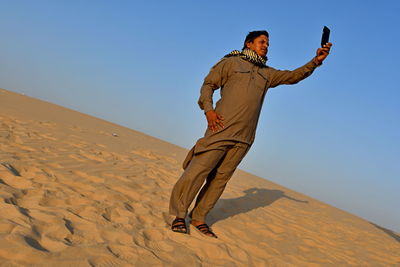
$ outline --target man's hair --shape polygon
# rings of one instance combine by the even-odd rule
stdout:
[[[252,31],[248,33],[245,39],[243,49],[247,47],[246,44],[250,42],[251,42],[255,41],[253,40],[260,36],[263,35],[267,36],[269,39],[269,35],[268,32],[264,30],[259,30],[261,31]]]

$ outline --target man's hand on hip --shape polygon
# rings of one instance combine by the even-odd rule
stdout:
[[[207,120],[208,124],[208,128],[213,132],[214,132],[218,131],[218,127],[224,128],[223,122],[224,118],[216,113],[214,110],[210,110],[205,113]]]

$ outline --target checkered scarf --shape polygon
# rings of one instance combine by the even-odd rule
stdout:
[[[247,61],[251,62],[252,63],[257,66],[262,67],[266,67],[266,65],[267,57],[262,57],[252,50],[248,48],[244,48],[242,51],[236,50],[234,50],[228,54],[223,57],[239,56]]]

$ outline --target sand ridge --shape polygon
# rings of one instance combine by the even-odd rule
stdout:
[[[398,234],[343,211],[240,170],[236,172],[219,202],[209,216],[208,221],[220,238],[214,239],[204,237],[191,227],[189,236],[175,233],[168,229],[172,218],[167,214],[170,191],[182,172],[181,166],[186,150],[163,141],[123,127],[42,101],[0,89],[0,266],[225,266],[400,266],[400,239]]]

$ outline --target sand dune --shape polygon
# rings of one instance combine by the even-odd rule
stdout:
[[[236,172],[222,197],[208,219],[219,238],[213,239],[202,236],[191,227],[190,235],[177,234],[168,229],[172,217],[167,213],[170,191],[182,172],[181,166],[186,150],[155,138],[81,113],[15,93],[0,89],[0,266],[257,266],[400,266],[400,238],[398,234],[331,206],[240,170]]]

